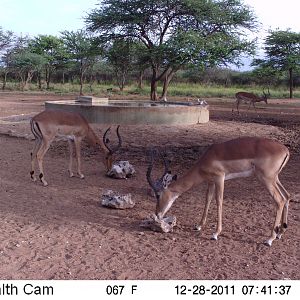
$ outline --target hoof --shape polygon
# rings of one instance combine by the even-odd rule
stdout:
[[[69,176],[70,178],[74,177],[74,176],[73,172],[69,172]]]
[[[79,174],[79,176],[82,180],[83,179],[86,177],[82,174]]]
[[[195,225],[193,229],[195,231],[201,231],[201,229],[202,229],[200,225]]]
[[[47,182],[43,182],[43,186],[45,187],[49,185],[48,184]]]
[[[266,240],[264,243],[264,245],[271,247],[272,243],[272,241],[270,240]]]
[[[211,240],[216,240],[217,242],[218,238],[218,235],[215,233],[214,233],[211,238]]]

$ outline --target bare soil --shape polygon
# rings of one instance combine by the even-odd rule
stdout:
[[[84,179],[69,178],[67,171],[68,161],[68,144],[61,141],[53,143],[45,158],[45,171],[49,186],[44,188],[41,183],[30,181],[30,155],[34,142],[29,126],[30,117],[44,109],[44,100],[74,99],[74,95],[60,96],[48,94],[0,93],[0,279],[296,279],[300,280],[300,190],[299,186],[300,164],[300,100],[289,101],[272,99],[268,105],[258,105],[258,114],[244,106],[240,115],[230,113],[234,99],[209,99],[211,119],[209,123],[189,126],[121,126],[123,146],[116,159],[130,161],[137,171],[136,176],[127,180],[117,180],[106,177],[99,152],[87,145],[82,148]],[[158,233],[140,227],[141,222],[155,211],[155,201],[149,194],[149,189],[146,179],[147,160],[146,151],[153,146],[167,150],[173,172],[180,176],[193,165],[207,146],[213,143],[231,139],[240,136],[265,136],[282,141],[291,151],[291,159],[281,174],[281,181],[293,197],[289,213],[289,228],[281,240],[276,240],[270,248],[262,243],[269,234],[275,215],[275,205],[265,189],[254,177],[229,181],[225,184],[223,231],[218,241],[209,240],[216,226],[216,204],[212,203],[206,228],[202,233],[193,231],[193,227],[199,220],[204,208],[206,184],[194,188],[177,199],[169,213],[177,217],[177,225],[172,233]],[[124,210],[108,209],[100,205],[101,194],[108,188],[124,194],[131,193],[136,203],[135,208]],[[164,169],[160,161],[155,167],[154,174],[158,175]],[[92,125],[99,134],[109,125]]]

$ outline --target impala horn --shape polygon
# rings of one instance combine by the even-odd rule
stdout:
[[[148,183],[153,190],[157,199],[159,199],[159,196],[162,191],[168,187],[168,186],[172,181],[177,179],[177,175],[172,176],[171,173],[169,166],[169,162],[167,158],[166,157],[166,153],[159,152],[159,154],[163,161],[164,165],[164,173],[158,180],[154,181],[153,181],[151,177],[151,173],[153,168],[154,158],[154,156],[157,156],[157,151],[151,148],[150,153],[150,159],[149,164],[146,175]]]
[[[112,148],[109,147],[108,144],[110,141],[107,137],[108,132],[110,131],[111,127],[108,128],[105,132],[103,136],[103,142],[105,146],[108,150],[110,153],[111,154],[115,153],[117,151],[121,148],[122,142],[121,135],[120,137],[119,129],[120,125],[118,125],[116,131],[118,139],[118,145],[116,147]]]

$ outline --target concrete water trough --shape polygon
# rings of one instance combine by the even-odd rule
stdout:
[[[111,124],[150,124],[154,125],[165,124],[190,124],[205,123],[209,121],[209,113],[208,106],[204,106],[197,103],[173,102],[155,102],[151,101],[121,100],[109,100],[106,98],[81,97],[76,100],[62,101],[48,101],[44,104],[46,109],[56,109],[81,113],[90,123]]]

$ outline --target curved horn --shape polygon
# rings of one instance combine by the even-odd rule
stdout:
[[[151,177],[152,168],[153,168],[154,155],[154,151],[152,148],[150,151],[150,160],[149,165],[147,169],[146,176],[148,182],[150,186],[153,190],[157,199],[159,198],[159,192],[156,185],[153,181]]]
[[[107,135],[111,128],[110,126],[105,132],[103,136],[103,143],[104,145],[111,154],[112,152],[112,151],[108,145],[107,146],[107,142],[108,142],[110,141],[106,138],[106,134]]]
[[[165,157],[167,157],[165,150],[162,154],[162,152],[160,152],[160,157],[161,155],[164,165],[165,169],[164,171],[164,175],[162,177],[166,175],[167,173],[171,173],[169,166],[169,160]]]
[[[110,126],[105,132],[103,136],[103,142],[105,146],[108,150],[110,153],[111,154],[115,153],[120,148],[122,144],[122,140],[120,135],[119,130],[120,125],[118,125],[116,131],[118,139],[118,145],[114,148],[113,149],[109,147],[107,143],[109,142],[109,139],[106,138],[107,135],[111,128]]]
[[[118,125],[116,131],[118,139],[118,143],[117,147],[114,148],[113,152],[115,152],[121,148],[122,144],[122,140],[120,135],[119,130],[120,125]]]

